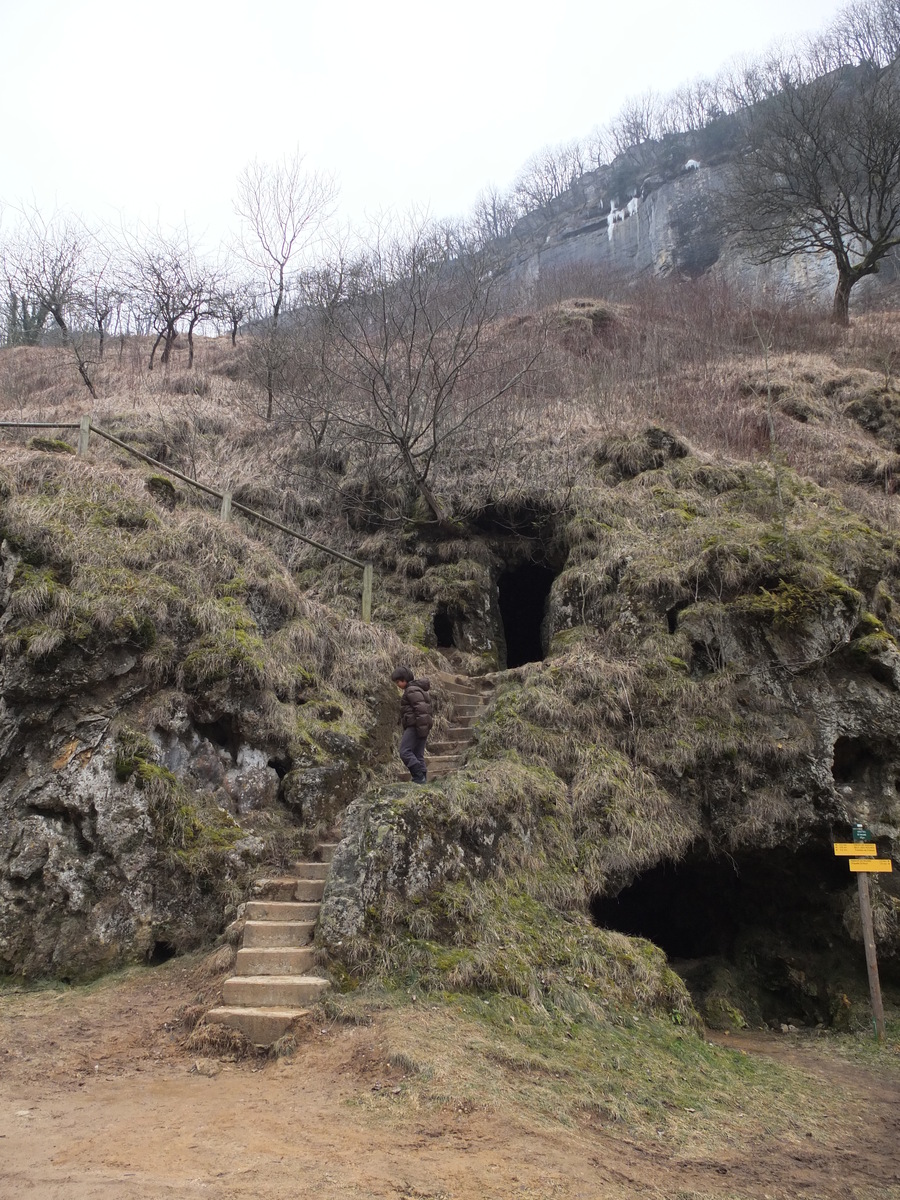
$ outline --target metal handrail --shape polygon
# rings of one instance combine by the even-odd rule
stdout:
[[[234,500],[230,491],[220,492],[135,449],[114,435],[93,424],[90,416],[85,416],[77,422],[0,421],[0,427],[79,429],[77,454],[82,457],[87,453],[91,432],[95,433],[152,466],[220,500],[221,504],[220,517],[227,522],[233,509],[237,509],[247,515],[300,540],[333,557],[361,569],[363,573],[362,590],[362,621],[371,622],[373,572],[372,563],[366,563],[331,548],[273,519]]]

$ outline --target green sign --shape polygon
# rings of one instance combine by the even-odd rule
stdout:
[[[853,825],[852,834],[852,838],[853,842],[869,842],[871,839],[871,833],[866,827],[859,823]]]

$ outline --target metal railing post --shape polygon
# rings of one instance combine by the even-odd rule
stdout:
[[[232,492],[229,490],[223,493],[222,497],[220,513],[221,518],[224,522],[228,522],[231,518],[232,500]]]

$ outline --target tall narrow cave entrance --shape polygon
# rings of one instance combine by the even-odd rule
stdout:
[[[851,940],[843,925],[848,873],[826,845],[792,853],[786,849],[774,849],[721,858],[696,856],[675,864],[663,864],[647,872],[615,897],[594,897],[590,910],[596,925],[652,941],[666,953],[674,970],[684,979],[698,1008],[710,1019],[712,997],[727,995],[752,1024],[832,1024],[847,990],[863,998],[867,992],[863,948]]]
[[[544,625],[549,595],[556,574],[550,566],[530,562],[505,570],[498,579],[498,601],[506,649],[505,668],[513,668],[529,662],[542,661],[546,652],[546,633]]]
[[[455,646],[453,623],[448,613],[440,608],[433,616],[433,629],[438,649],[449,649]]]

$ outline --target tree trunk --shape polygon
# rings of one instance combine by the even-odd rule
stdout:
[[[192,319],[188,327],[188,343],[189,349],[188,368],[192,370],[194,362],[194,351],[193,330],[196,322]]]
[[[170,363],[171,352],[177,337],[177,331],[171,326],[165,330],[165,340],[160,360],[166,367]]]
[[[410,453],[408,446],[401,441],[399,446],[405,463],[416,488],[442,530],[450,532],[453,528],[453,524],[448,518],[440,502],[430,489],[424,477],[420,475]]]
[[[148,366],[148,370],[152,372],[154,363],[154,359],[156,351],[163,337],[163,333],[159,333],[155,342],[151,350]]]
[[[835,290],[833,301],[832,322],[845,327],[849,327],[849,305],[851,289],[855,281],[849,273],[839,272],[838,280]]]

